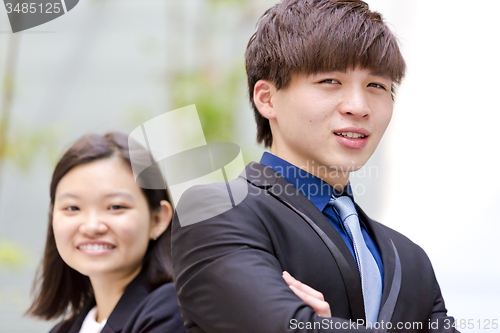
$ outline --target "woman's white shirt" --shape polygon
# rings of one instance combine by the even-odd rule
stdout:
[[[106,323],[107,319],[102,320],[99,324],[96,320],[97,316],[97,307],[93,307],[88,313],[84,320],[80,329],[79,333],[100,333],[102,329]]]

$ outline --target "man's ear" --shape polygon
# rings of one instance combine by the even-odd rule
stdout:
[[[152,222],[150,233],[150,239],[156,240],[168,227],[172,220],[173,210],[171,204],[165,200],[160,201],[161,209],[152,213],[152,219],[151,224]]]
[[[273,104],[273,98],[276,94],[277,90],[274,84],[266,80],[259,80],[254,87],[253,99],[256,106],[262,116],[268,119],[272,119],[276,117],[276,111]]]

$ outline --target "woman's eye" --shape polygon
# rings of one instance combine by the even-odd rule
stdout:
[[[110,206],[111,211],[112,210],[115,210],[126,209],[127,207],[120,205],[114,205]]]
[[[386,87],[381,84],[377,83],[371,83],[367,86],[371,87],[380,88],[384,90],[387,90]]]
[[[71,211],[77,211],[80,209],[76,206],[69,206],[65,208],[64,209],[64,210]]]

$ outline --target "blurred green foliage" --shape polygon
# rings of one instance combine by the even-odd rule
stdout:
[[[34,164],[33,162],[35,158],[41,155],[48,157],[50,162],[55,161],[59,153],[56,142],[58,135],[56,135],[57,131],[52,127],[45,127],[36,129],[28,128],[21,126],[16,126],[11,132],[12,134],[3,143],[4,148],[3,153],[0,157],[0,163],[6,164],[7,161],[12,164],[17,170],[25,173],[29,171]],[[0,269],[4,267],[12,269],[23,267],[26,263],[25,255],[18,245],[0,238]]]
[[[12,111],[12,107],[15,95],[16,69],[18,61],[19,36],[14,34],[9,37],[9,42],[6,53],[6,66],[3,75],[3,86],[0,94],[1,98],[0,111],[0,195],[2,192],[2,182],[7,162],[13,165],[17,171],[26,172],[34,165],[34,160],[43,153],[54,159],[59,153],[55,150],[57,135],[53,127],[46,127],[28,128],[24,126],[14,126],[11,119]],[[19,267],[25,264],[23,252],[13,243],[7,241],[0,238],[0,267]]]
[[[16,170],[24,172],[28,172],[34,164],[32,160],[41,155],[46,156],[51,164],[56,160],[60,152],[56,147],[58,147],[57,140],[59,136],[55,126],[38,128],[29,128],[22,126],[17,126],[10,132],[12,133],[6,141],[6,146],[4,155],[0,157],[3,161],[12,163]]]
[[[18,269],[23,266],[26,262],[26,257],[25,255],[19,246],[11,242],[6,241],[0,239],[0,269],[4,267],[14,269]]]
[[[190,105],[195,104],[207,142],[238,142],[241,146],[244,159],[248,161],[258,159],[262,153],[261,149],[254,146],[244,146],[243,133],[238,132],[242,126],[241,122],[242,112],[251,112],[247,107],[247,82],[243,56],[245,51],[244,46],[228,60],[226,53],[221,61],[221,47],[231,53],[236,38],[240,38],[245,26],[249,28],[245,39],[249,38],[256,21],[266,7],[261,1],[249,0],[204,0],[210,7],[203,20],[203,24],[195,27],[199,36],[205,36],[197,41],[197,58],[189,69],[180,69],[176,72],[169,74],[169,94],[171,98],[171,109],[176,109]],[[235,30],[233,25],[225,25],[226,20],[233,22],[236,16],[239,28]],[[269,0],[270,6],[279,0]],[[247,126],[255,126],[253,121]],[[189,38],[180,38],[182,42]],[[230,21],[228,16],[233,16]]]
[[[209,68],[205,68],[194,72],[183,72],[175,74],[173,78],[172,91],[174,108],[179,108],[188,105],[195,104],[197,109],[207,142],[213,142],[217,141],[230,142],[237,133],[234,133],[234,126],[237,115],[236,108],[238,107],[241,97],[239,93],[241,89],[241,83],[245,81],[245,74],[243,66],[239,64],[215,71]]]
[[[153,116],[152,112],[146,107],[137,105],[131,107],[124,111],[124,115],[123,120],[125,125],[133,129],[142,124],[150,120]]]

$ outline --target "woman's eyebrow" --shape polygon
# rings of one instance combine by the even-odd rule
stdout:
[[[65,197],[74,198],[79,198],[81,197],[76,194],[67,192],[57,196],[60,199],[67,198]]]
[[[104,195],[103,197],[105,198],[114,197],[120,197],[118,196],[127,197],[129,199],[133,200],[135,198],[130,193],[126,192],[112,192],[114,193],[109,193]]]
[[[123,192],[111,192],[113,193],[108,193],[102,196],[103,198],[116,197],[121,196],[126,197],[132,200],[134,199],[133,195],[129,194],[131,193]],[[57,197],[60,199],[67,198],[73,198],[77,199],[81,197],[80,196],[74,193],[69,192],[63,193]]]

